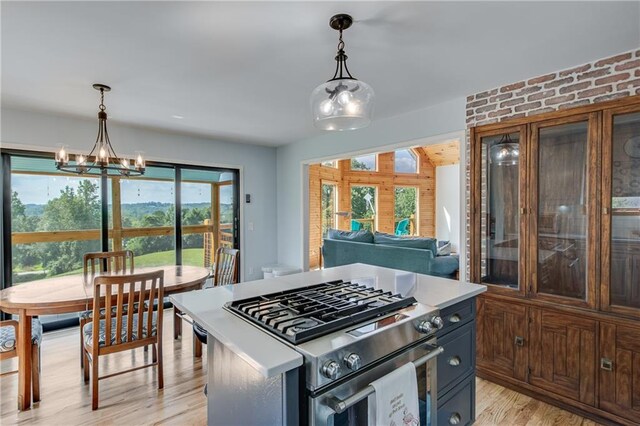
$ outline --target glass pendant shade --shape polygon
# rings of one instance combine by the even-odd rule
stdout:
[[[491,147],[491,159],[493,163],[499,166],[517,165],[519,158],[519,144],[515,142],[501,142]]]
[[[346,14],[333,15],[329,23],[330,27],[339,32],[339,40],[337,48],[335,73],[331,79],[315,88],[311,95],[310,102],[314,125],[322,130],[335,131],[352,130],[365,127],[370,124],[373,111],[374,91],[368,84],[353,77],[347,66],[347,56],[344,49],[345,45],[342,36],[344,31],[352,25],[354,19]]]
[[[359,129],[370,124],[373,110],[374,91],[368,84],[362,81],[353,79],[341,79],[329,81],[320,85],[311,94],[311,107],[315,126],[324,130],[334,131]]]

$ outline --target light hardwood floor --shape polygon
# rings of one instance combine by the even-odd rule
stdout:
[[[145,424],[206,425],[206,399],[202,391],[206,374],[206,350],[201,361],[193,358],[190,328],[185,323],[183,340],[173,341],[171,326],[164,327],[164,390],[158,391],[154,368],[146,369],[100,381],[100,408],[96,411],[91,410],[90,386],[83,384],[79,362],[78,332],[76,328],[44,334],[42,350],[41,402],[33,405],[32,409],[24,412],[17,412],[17,375],[12,375],[0,377],[0,425],[22,424],[65,425],[108,424],[129,425]],[[593,422],[484,380],[477,379],[477,425],[598,425]],[[101,374],[128,368],[136,361],[143,362],[152,355],[139,349],[131,353],[119,353],[101,360]],[[172,324],[172,310],[167,310],[164,324]],[[7,371],[16,365],[9,362],[2,364],[2,371]]]

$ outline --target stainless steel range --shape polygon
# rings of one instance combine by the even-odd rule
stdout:
[[[413,362],[417,369],[421,407],[421,424],[435,424],[436,406],[435,357],[443,350],[436,346],[435,332],[444,325],[436,308],[417,303],[415,299],[379,290],[358,282],[334,281],[230,302],[225,305],[226,309],[274,336],[303,356],[304,365],[279,382],[265,383],[262,389],[249,389],[256,385],[246,386],[246,392],[275,392],[274,387],[281,388],[283,403],[283,424],[334,425],[367,425],[369,397],[373,392],[370,383],[408,362]],[[222,372],[214,372],[210,390],[242,380],[242,376],[231,380],[227,372],[236,368],[232,359]],[[209,406],[222,407],[232,402],[223,390],[217,390]],[[230,357],[219,344],[218,353],[209,352],[219,361]],[[232,419],[221,419],[221,423],[234,421]],[[238,395],[233,390],[229,395]]]

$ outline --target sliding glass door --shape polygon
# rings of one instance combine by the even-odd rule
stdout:
[[[88,252],[100,252],[105,245],[110,251],[131,250],[134,254],[136,267],[152,267],[170,264],[211,266],[216,248],[224,246],[239,248],[239,174],[237,170],[148,162],[144,176],[130,178],[116,174],[106,176],[79,176],[56,171],[52,155],[18,151],[2,151],[3,247],[2,254],[3,288],[46,278],[81,272],[83,255]],[[77,318],[75,314],[42,318],[45,323],[62,319]],[[106,185],[106,198],[102,194],[102,185]],[[103,207],[108,212],[107,217],[102,217]],[[104,231],[107,241],[102,241]]]
[[[215,252],[220,247],[226,247],[233,248],[237,247],[236,228],[238,210],[236,176],[231,172],[186,168],[181,169],[181,212],[182,234],[182,264],[198,266],[211,267],[214,263]]]

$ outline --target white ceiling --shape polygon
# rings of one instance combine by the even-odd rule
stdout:
[[[2,106],[95,117],[98,97],[90,85],[97,81],[114,87],[106,100],[108,111],[115,121],[203,135],[238,142],[281,145],[320,134],[312,125],[308,103],[312,89],[332,76],[337,33],[328,27],[329,17],[336,13],[351,13],[357,22],[344,35],[351,73],[372,85],[376,93],[375,119],[393,116],[517,80],[576,65],[640,46],[640,2],[189,2],[1,2]]]

